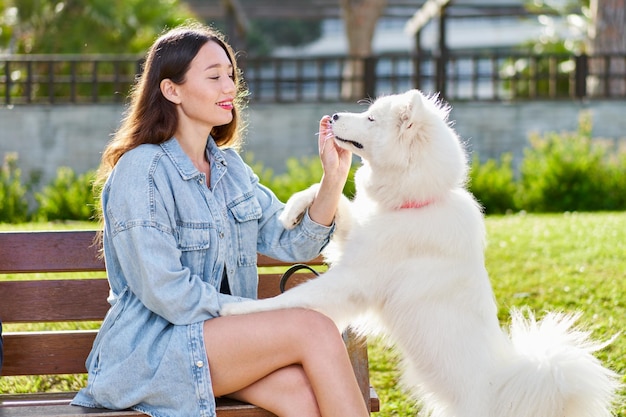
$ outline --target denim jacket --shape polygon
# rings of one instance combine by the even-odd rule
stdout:
[[[87,386],[78,393],[72,404],[89,407],[121,409],[132,408],[155,417],[182,417],[215,416],[215,404],[203,336],[203,322],[218,316],[222,304],[256,296],[258,280],[256,265],[257,252],[287,261],[296,262],[314,258],[328,242],[333,229],[315,223],[307,215],[295,229],[285,230],[277,219],[284,206],[270,190],[258,183],[258,178],[233,149],[219,149],[210,137],[206,149],[211,168],[210,189],[206,184],[206,176],[197,170],[175,139],[156,145],[144,144],[128,152],[120,159],[103,188],[102,199],[104,219],[103,245],[110,290],[110,307],[86,363],[88,374]],[[223,276],[227,278],[231,294],[221,294],[219,290]],[[221,337],[214,333],[206,337]]]

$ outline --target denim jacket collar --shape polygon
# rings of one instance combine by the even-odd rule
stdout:
[[[172,138],[160,145],[163,150],[168,156],[178,171],[183,180],[188,180],[196,178],[201,174],[193,164],[191,160],[181,147],[180,144],[176,138]],[[223,167],[227,167],[227,161],[222,153],[215,143],[212,137],[210,135],[207,139],[206,151],[209,161],[214,161]]]

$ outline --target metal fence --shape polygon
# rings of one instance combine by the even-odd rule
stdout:
[[[544,55],[485,53],[451,53],[444,57],[425,53],[420,55],[402,54],[385,54],[362,59],[335,56],[298,58],[240,58],[239,63],[243,71],[252,102],[328,102],[361,99],[418,88],[427,92],[438,92],[449,101],[469,100],[486,101],[498,101],[556,99],[626,99],[626,54],[593,56],[581,55]],[[121,103],[126,100],[131,85],[141,70],[142,58],[135,55],[0,55],[0,94],[4,105],[57,104]],[[346,85],[356,82],[359,87],[357,93],[346,93]],[[345,69],[356,65],[361,69],[356,77]]]

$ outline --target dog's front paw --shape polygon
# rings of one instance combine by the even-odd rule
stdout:
[[[319,184],[314,184],[308,188],[293,195],[287,202],[283,211],[279,217],[279,219],[286,229],[293,229],[301,220],[307,208],[311,205],[317,194],[319,188]]]
[[[224,304],[220,310],[220,316],[227,316],[247,314],[252,313],[258,311],[255,307],[258,302],[254,300],[250,300],[248,301],[244,301]]]

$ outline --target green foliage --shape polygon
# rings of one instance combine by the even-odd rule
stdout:
[[[0,168],[0,223],[9,222],[23,222],[28,220],[28,202],[26,198],[27,188],[22,184],[21,177],[21,171],[17,165],[18,155],[14,153],[8,153],[5,157],[3,164]]]
[[[64,2],[53,0],[0,0],[0,51],[18,54],[139,54],[144,52],[164,29],[178,25],[195,17],[181,0],[91,0]],[[124,97],[134,80],[138,70],[137,59],[127,58],[115,62],[83,60],[73,61],[12,63],[9,75],[9,63],[0,63],[0,71],[11,77],[10,90],[4,91],[10,84],[0,85],[0,93],[22,100],[34,100],[41,97],[70,97],[77,102],[92,97]],[[94,84],[92,77],[97,74],[99,79],[108,78],[116,81]],[[32,74],[45,74],[34,79]]]
[[[299,46],[313,41],[319,38],[321,34],[321,24],[319,21],[298,19],[264,19],[253,22],[251,29],[246,40],[247,44],[247,49],[252,55],[261,56],[269,55],[275,47],[284,46]]]
[[[531,147],[527,149],[520,169],[521,175],[519,192],[517,196],[518,206],[528,211],[539,212],[617,210],[626,209],[624,170],[626,163],[626,152],[618,151],[611,142],[592,138],[590,115],[582,113],[580,120],[578,132],[562,133],[548,133],[543,136],[531,135]]]
[[[143,52],[162,31],[166,27],[172,27],[194,17],[191,11],[179,0],[88,0],[68,2],[59,2],[55,0],[0,0],[6,3],[6,9],[16,16],[6,24],[6,29],[13,34],[7,41],[0,35],[0,48],[11,45],[12,53],[125,53]]]
[[[60,220],[90,220],[94,219],[97,205],[93,188],[93,182],[95,178],[95,171],[90,171],[81,175],[77,175],[71,168],[65,167],[60,167],[57,171],[57,177],[47,186],[40,192],[34,195],[39,204],[39,208],[35,215],[36,219],[41,221]]]
[[[8,44],[13,34],[13,27],[15,23],[16,17],[15,18],[16,10],[13,8],[9,7],[11,3],[11,0],[0,0],[0,51],[2,51],[2,46]]]
[[[509,211],[516,211],[516,207],[514,198],[517,187],[514,176],[514,171],[512,165],[512,154],[506,153],[501,156],[500,161],[491,158],[482,164],[479,159],[475,154],[472,163],[469,177],[469,189],[484,208],[486,214],[505,213]]]
[[[501,70],[505,78],[504,87],[510,91],[513,98],[546,97],[568,97],[574,89],[574,80],[573,73],[575,68],[574,57],[584,52],[586,39],[582,37],[578,38],[570,36],[563,39],[559,21],[564,21],[570,28],[570,32],[587,33],[591,24],[588,0],[549,1],[543,0],[525,0],[525,7],[537,16],[538,22],[542,28],[541,33],[537,38],[523,44],[518,49],[527,56],[507,60]]]
[[[573,89],[574,83],[572,74],[575,66],[571,53],[565,51],[561,41],[549,47],[542,45],[546,49],[540,53],[534,52],[523,57],[511,58],[504,63],[501,72],[504,79],[503,86],[511,92],[513,98],[560,97],[568,97]]]
[[[531,146],[525,150],[517,175],[511,165],[512,159],[511,154],[503,154],[499,161],[491,159],[481,163],[476,155],[473,159],[469,177],[469,189],[483,206],[487,214],[505,213],[510,211],[545,212],[618,210],[626,210],[626,147],[619,148],[614,141],[593,138],[591,116],[587,113],[581,113],[578,130],[574,132],[549,132],[542,136],[535,134],[530,136]]]

